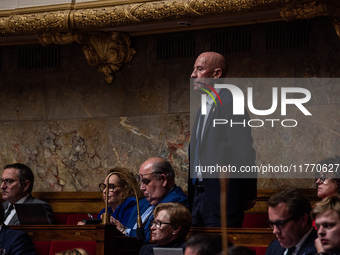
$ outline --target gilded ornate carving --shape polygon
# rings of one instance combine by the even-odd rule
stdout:
[[[39,34],[46,32],[57,33],[62,33],[78,31],[90,31],[125,26],[133,24],[136,25],[144,23],[160,22],[177,19],[192,19],[215,15],[228,15],[252,13],[265,10],[280,10],[281,16],[284,20],[307,19],[319,16],[329,15],[333,18],[328,12],[332,9],[328,5],[337,5],[337,0],[325,0],[321,1],[311,0],[218,0],[173,0],[137,2],[137,0],[130,3],[111,5],[106,4],[102,7],[98,7],[98,3],[90,8],[78,8],[74,6],[68,10],[57,10],[48,12],[21,14],[14,15],[6,17],[0,17],[0,34],[4,35]],[[92,5],[88,3],[87,7]]]
[[[46,13],[41,13],[22,15],[14,15],[9,17],[7,23],[8,29],[11,34],[33,34],[39,32],[44,32],[46,31],[51,32],[56,31],[60,32],[69,30],[68,21],[69,11],[58,11],[60,12]]]
[[[155,22],[160,22],[168,20],[199,17],[203,15],[215,15],[252,12],[256,12],[258,10],[279,8],[294,0],[260,0],[256,1],[246,0],[231,0],[227,1],[223,0],[166,0],[162,1],[158,1],[124,4],[113,6],[96,7],[92,8],[45,12],[41,13],[15,15],[0,19],[0,31],[3,35],[18,34],[40,34],[46,32],[59,33],[57,32],[87,31],[104,28],[109,28],[134,24]]]
[[[63,34],[63,33],[50,34],[52,33],[44,33],[43,35],[39,36],[39,42],[44,46],[46,46],[52,44],[59,44],[64,45],[69,44],[74,42],[81,43],[79,38],[80,36],[79,34],[67,33]]]
[[[98,67],[98,70],[104,74],[107,83],[111,83],[114,77],[114,73],[124,64],[130,62],[135,52],[134,48],[130,48],[130,39],[126,34],[118,32],[101,32],[80,33],[74,34],[75,33],[56,34],[46,33],[40,36],[39,40],[41,44],[45,46],[51,44],[69,44],[75,42],[81,44],[87,63],[91,66]]]
[[[325,5],[321,4],[320,2],[314,1],[312,2],[298,3],[294,3],[290,4],[283,8],[281,8],[281,12],[280,13],[282,18],[287,21],[291,20],[300,19],[308,19],[313,18],[319,16],[323,16],[327,15],[326,9]]]
[[[99,71],[105,75],[105,79],[107,83],[111,83],[114,77],[113,72],[117,71],[121,66],[121,65],[131,61],[132,57],[135,53],[134,49],[130,48],[130,42],[129,38],[126,34],[115,32],[106,33],[100,32],[102,33],[97,32],[82,37],[83,47],[83,51],[87,60],[88,64],[91,66],[98,66]]]

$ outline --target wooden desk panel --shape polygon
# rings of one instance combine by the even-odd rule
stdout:
[[[272,241],[276,239],[275,235],[272,233],[272,229],[268,228],[227,228],[227,236],[229,241],[231,241],[234,245],[243,246],[248,246],[267,247]],[[201,228],[193,227],[190,229],[189,236],[191,236],[199,233],[208,234],[217,234],[222,235],[222,228]]]
[[[62,225],[17,226],[11,226],[11,228],[27,232],[31,237],[33,241],[51,241],[55,240],[76,241],[97,241],[97,255],[122,255],[138,255],[142,243],[133,238],[124,236],[111,225],[100,225],[86,225],[82,226]],[[228,238],[234,245],[245,246],[267,247],[271,241],[276,240],[271,228],[227,228],[227,234]],[[199,228],[193,227],[190,229],[189,236],[191,236],[199,233],[210,234],[222,234],[222,228]]]
[[[82,226],[62,225],[34,225],[36,226],[29,225],[11,226],[11,228],[27,232],[33,241],[52,241],[56,240],[69,241],[97,241],[96,255],[119,255],[123,254],[130,255],[138,255],[142,243],[133,238],[124,236],[111,225],[104,225],[100,224],[98,225],[86,225]]]

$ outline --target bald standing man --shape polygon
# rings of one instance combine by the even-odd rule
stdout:
[[[214,178],[205,178],[204,174],[197,173],[195,170],[211,166],[235,166],[238,170],[242,166],[248,166],[255,165],[256,154],[252,144],[253,142],[250,127],[242,124],[234,125],[230,125],[231,120],[235,123],[247,123],[250,118],[246,110],[244,115],[233,115],[233,97],[229,90],[225,89],[215,89],[222,100],[222,106],[216,98],[218,105],[216,106],[212,98],[207,96],[207,115],[201,115],[201,109],[198,110],[191,135],[190,146],[190,171],[188,183],[189,206],[192,210],[193,222],[193,226],[202,227],[221,227],[220,182],[219,176],[215,175]],[[228,184],[226,205],[227,207],[227,223],[228,227],[241,227],[244,216],[244,211],[253,207],[257,196],[257,181],[256,174],[249,175],[247,178],[238,178],[232,174],[226,179],[222,179]],[[216,52],[204,52],[198,56],[195,62],[191,77],[193,81],[194,90],[198,93],[206,93],[203,89],[210,91],[217,81],[217,79],[226,77],[227,73],[227,66],[225,58],[220,54]],[[229,124],[213,126],[213,119],[227,119]]]

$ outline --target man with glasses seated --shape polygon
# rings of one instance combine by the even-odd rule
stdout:
[[[171,164],[167,161],[161,158],[154,157],[147,160],[142,164],[139,170],[139,175],[135,176],[140,183],[140,189],[143,193],[145,198],[139,202],[140,209],[140,213],[144,230],[145,240],[146,242],[150,240],[150,223],[153,218],[153,212],[156,206],[161,203],[172,202],[180,203],[186,205],[187,205],[187,196],[180,187],[175,184],[175,174]],[[119,221],[113,220],[113,222],[122,233],[131,237],[137,237],[137,207],[134,207],[128,222],[125,227]]]
[[[266,251],[266,255],[316,255],[316,249],[314,245],[314,241],[317,236],[315,229],[312,226],[312,222],[310,216],[311,204],[307,197],[295,189],[287,189],[273,195],[268,202],[268,208],[269,224],[277,238],[268,247]]]
[[[4,201],[3,206],[5,211],[4,222],[5,225],[20,225],[20,223],[14,207],[13,205],[17,203],[29,203],[34,204],[41,203],[45,205],[45,208],[48,215],[49,221],[52,225],[53,221],[53,215],[51,207],[44,201],[33,197],[31,193],[33,189],[34,181],[34,176],[32,170],[28,166],[18,163],[6,165],[2,174],[1,180],[2,198]]]

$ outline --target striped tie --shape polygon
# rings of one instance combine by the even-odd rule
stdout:
[[[152,214],[154,209],[156,208],[154,207],[156,206],[152,205],[148,207],[146,211],[142,214],[141,219],[142,217],[142,224],[144,225],[146,221],[150,218]],[[133,229],[137,229],[137,222],[134,227],[133,228]]]

